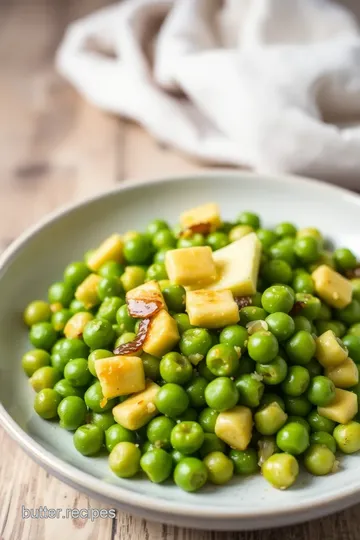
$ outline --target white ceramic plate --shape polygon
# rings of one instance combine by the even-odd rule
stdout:
[[[259,476],[247,478],[235,478],[225,487],[217,488],[209,485],[197,494],[188,494],[169,484],[155,485],[143,479],[119,480],[108,470],[106,458],[86,458],[77,453],[72,444],[72,435],[55,424],[41,420],[32,410],[33,393],[21,368],[21,356],[29,347],[21,316],[24,307],[31,299],[44,297],[49,284],[61,278],[64,266],[70,261],[81,258],[85,251],[95,246],[107,235],[115,231],[123,232],[129,229],[142,229],[150,219],[161,217],[175,223],[181,210],[209,201],[218,201],[224,219],[233,219],[242,210],[249,209],[261,214],[265,226],[271,226],[281,221],[292,221],[299,226],[316,226],[339,245],[348,246],[360,255],[360,197],[349,192],[314,181],[287,177],[269,177],[248,173],[219,171],[164,180],[149,181],[139,184],[123,184],[119,188],[82,203],[57,212],[17,240],[0,259],[0,393],[1,397],[0,420],[5,428],[30,456],[53,474],[75,487],[120,508],[147,518],[184,526],[212,529],[240,530],[279,526],[310,519],[339,510],[360,500],[360,455],[341,458],[341,470],[336,474],[321,478],[313,478],[303,472],[295,487],[285,492],[274,490]]]

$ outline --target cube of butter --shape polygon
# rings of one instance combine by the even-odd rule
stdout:
[[[131,290],[126,293],[126,300],[128,301],[132,299],[135,300],[144,300],[148,302],[154,301],[162,306],[162,308],[167,309],[165,301],[158,283],[157,281],[151,280]]]
[[[358,410],[358,403],[356,394],[352,392],[337,388],[335,389],[336,394],[334,399],[329,405],[322,407],[318,407],[318,413],[322,416],[339,423],[344,424],[348,423],[357,414]]]
[[[77,288],[75,294],[75,298],[83,303],[83,304],[86,309],[90,309],[99,303],[100,299],[98,295],[98,285],[101,279],[101,277],[96,274],[91,274],[85,278],[85,279]]]
[[[319,297],[331,306],[335,308],[343,308],[350,304],[352,297],[352,287],[351,282],[333,269],[326,265],[321,265],[311,274],[314,281],[316,291]]]
[[[230,289],[234,295],[239,296],[252,295],[256,293],[258,275],[260,262],[261,250],[261,243],[255,233],[250,233],[242,238],[214,252],[213,255],[217,271],[217,278],[213,283],[200,287],[212,290]]]
[[[109,237],[92,253],[88,259],[87,264],[89,268],[93,271],[98,271],[101,266],[106,262],[110,261],[121,262],[123,261],[123,241],[122,237],[118,234],[114,234]]]
[[[166,310],[162,308],[151,320],[150,327],[142,347],[144,352],[160,357],[170,351],[176,345],[180,338],[176,321],[172,318]]]
[[[95,370],[101,386],[104,397],[108,399],[119,396],[126,395],[143,390],[145,387],[145,375],[142,361],[139,357],[133,356],[114,356],[108,358],[98,359],[95,363]]]
[[[359,374],[358,369],[355,363],[351,358],[347,358],[343,363],[337,366],[325,369],[325,376],[332,380],[336,387],[344,389],[349,388],[356,385],[359,381]]]
[[[227,325],[236,324],[239,320],[239,310],[230,290],[214,291],[201,289],[196,291],[188,291],[186,295],[186,310],[189,316],[190,324],[207,328],[220,328]]]
[[[218,205],[215,203],[208,203],[184,212],[180,215],[180,223],[183,229],[185,229],[197,224],[202,223],[207,223],[211,224],[211,230],[213,231],[217,229],[221,224],[220,211]]]
[[[245,450],[249,445],[252,435],[252,426],[253,424],[251,411],[249,408],[242,406],[235,406],[235,407],[219,414],[215,424],[215,434],[229,446],[238,450]]]
[[[200,284],[208,284],[215,280],[216,276],[216,270],[211,248],[208,246],[183,248],[167,251],[165,257],[165,264],[167,273],[171,282],[185,286],[191,285],[196,286]]]
[[[147,382],[144,390],[135,394],[121,403],[115,406],[112,410],[115,420],[117,423],[130,430],[136,430],[142,427],[158,414],[158,411],[155,404],[155,398],[160,388],[155,382]]]

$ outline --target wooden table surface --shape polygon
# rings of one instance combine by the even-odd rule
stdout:
[[[102,190],[127,178],[134,179],[197,170],[197,165],[161,147],[136,125],[107,116],[87,104],[53,71],[53,55],[67,23],[103,5],[105,0],[27,0],[2,0],[0,6],[0,251],[25,229],[50,211],[62,204]],[[148,522],[118,511],[114,519],[98,519],[94,521],[80,519],[48,520],[21,518],[21,507],[36,508],[45,504],[48,508],[73,507],[77,508],[102,507],[100,503],[69,487],[48,474],[23,453],[0,427],[0,540],[54,540],[70,538],[77,540],[133,540],[137,539],[156,540],[228,540],[237,538],[243,540],[303,539],[316,540],[355,540],[360,538],[360,506],[321,520],[285,529],[243,533],[220,533],[189,530]]]

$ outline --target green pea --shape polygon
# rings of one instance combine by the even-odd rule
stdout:
[[[308,371],[305,367],[301,366],[290,366],[287,375],[285,379],[282,383],[281,387],[284,393],[291,396],[299,396],[304,393],[307,389],[309,385],[310,381],[310,376]]]
[[[312,405],[308,399],[303,395],[299,396],[284,396],[286,412],[291,415],[306,417],[311,411]]]
[[[124,272],[124,266],[121,264],[117,262],[113,261],[106,261],[99,269],[98,274],[103,278],[119,278]]]
[[[263,308],[269,313],[281,312],[288,313],[293,308],[294,300],[289,290],[283,285],[273,285],[264,291],[261,300]]]
[[[271,435],[277,432],[285,423],[287,419],[287,416],[277,402],[273,402],[263,406],[256,412],[254,416],[255,426],[258,432],[264,435]]]
[[[50,420],[57,416],[57,409],[59,404],[61,400],[61,396],[52,388],[44,388],[37,393],[34,400],[34,409],[37,414],[44,419]]]
[[[172,248],[167,247],[162,249],[161,249],[155,253],[153,260],[153,263],[164,263],[165,261],[166,252],[170,250]]]
[[[231,408],[235,406],[239,398],[239,394],[235,384],[232,380],[226,377],[218,377],[210,382],[205,389],[205,397],[207,405],[214,410],[221,412]]]
[[[103,277],[99,282],[97,287],[98,295],[101,301],[103,301],[109,297],[118,297],[123,295],[124,291],[123,287],[119,278],[117,277]]]
[[[329,448],[329,450],[335,454],[336,450],[336,443],[334,437],[330,434],[326,432],[322,431],[318,431],[320,432],[315,432],[311,434],[310,439],[310,443],[313,444],[319,444],[325,446]]]
[[[57,334],[50,322],[40,322],[34,324],[31,328],[29,335],[29,338],[32,345],[37,348],[46,350],[50,350],[55,343],[57,338]]]
[[[299,473],[299,466],[296,458],[292,455],[285,453],[275,453],[265,461],[262,467],[262,473],[265,479],[275,488],[283,490],[294,484]]]
[[[212,452],[224,452],[226,448],[226,444],[213,433],[204,433],[204,440],[199,450],[200,456],[203,458]]]
[[[328,405],[332,402],[335,397],[335,386],[333,382],[327,377],[319,375],[313,378],[310,383],[307,394],[308,400],[314,405],[323,407]]]
[[[91,352],[88,358],[88,368],[90,373],[95,377],[97,377],[95,366],[96,360],[103,358],[108,358],[113,356],[113,354],[111,351],[104,349],[98,349],[92,352]]]
[[[178,417],[176,419],[177,422],[181,421],[197,421],[198,419],[198,414],[196,410],[192,408],[188,408]]]
[[[111,324],[107,321],[102,319],[95,319],[88,322],[85,327],[83,333],[83,337],[84,341],[90,348],[94,349],[105,348],[113,343],[115,336],[114,331]]]
[[[171,433],[170,441],[173,448],[180,451],[184,454],[191,454],[199,450],[202,445],[204,441],[204,433],[201,427],[197,422],[190,421],[180,422],[181,423],[176,424]]]
[[[296,237],[297,230],[295,226],[291,223],[287,222],[282,222],[277,225],[274,230],[275,234],[280,237],[292,236]]]
[[[151,254],[151,245],[150,241],[147,236],[138,234],[129,238],[124,244],[123,252],[125,257],[129,264],[142,264],[146,262],[149,258]]]
[[[179,313],[185,311],[185,289],[181,285],[171,284],[162,289],[162,293],[164,297],[167,306],[169,310]]]
[[[357,265],[357,260],[355,256],[349,249],[345,248],[339,248],[334,251],[333,255],[337,269],[341,271],[353,270]]]
[[[323,302],[321,302],[320,310],[318,315],[317,318],[317,319],[325,321],[330,321],[332,317],[332,313],[331,309],[328,305]]]
[[[75,298],[75,299],[72,300],[69,306],[69,309],[72,314],[74,314],[80,312],[85,312],[90,310],[86,309],[83,303]]]
[[[335,321],[331,320],[330,321],[320,320],[316,320],[316,327],[318,335],[320,335],[324,333],[329,330],[331,330],[335,335],[335,336],[340,338],[345,335],[346,329],[346,328],[344,324],[339,321]]]
[[[351,325],[349,329],[347,330],[347,334],[350,335],[360,336],[360,323],[356,323],[352,325]],[[337,337],[341,337],[343,336],[339,336]],[[344,333],[345,335],[345,332]]]
[[[292,287],[296,293],[314,294],[314,283],[312,278],[310,274],[308,274],[305,271],[295,277],[292,284]]]
[[[171,433],[176,424],[175,421],[165,416],[160,416],[151,420],[147,426],[147,437],[151,444],[156,448],[164,448],[166,449],[170,447],[170,439]]]
[[[77,388],[72,385],[65,379],[60,379],[54,386],[54,390],[63,398],[70,396],[74,396],[83,397],[84,392],[82,388]]]
[[[290,237],[285,237],[272,245],[269,249],[269,253],[272,259],[278,260],[278,259],[286,261],[291,267],[295,266],[297,261],[296,256],[294,250],[294,239]]]
[[[155,403],[157,408],[162,414],[172,417],[176,417],[182,414],[186,410],[189,405],[189,399],[188,395],[184,389],[179,385],[171,383],[168,383],[161,387],[157,394],[155,399]]]
[[[315,262],[319,259],[320,255],[320,249],[321,247],[319,242],[316,238],[309,236],[302,237],[298,237],[295,241],[294,248],[295,253],[299,259],[303,262],[307,264]]]
[[[47,351],[40,349],[34,349],[25,353],[22,358],[22,366],[27,376],[30,377],[40,368],[50,365],[50,355]]]
[[[318,362],[317,360],[313,359],[307,364],[306,365],[306,369],[309,371],[310,377],[315,377],[319,375],[322,375],[323,371],[322,367]]]
[[[286,361],[280,356],[276,356],[272,362],[268,364],[263,364],[259,362],[256,365],[256,372],[263,377],[264,384],[269,385],[276,385],[281,383],[285,378],[288,370]]]
[[[181,335],[187,330],[194,328],[190,323],[188,315],[184,313],[175,313],[173,317],[174,318],[176,322],[178,327],[179,333]]]
[[[214,451],[207,454],[204,459],[204,463],[207,469],[209,481],[217,485],[221,485],[226,483],[232,478],[233,474],[234,466],[232,460],[227,457],[222,451]]]
[[[38,392],[46,388],[53,388],[56,383],[61,379],[61,374],[58,370],[51,366],[43,366],[36,370],[33,374],[29,380],[30,383],[35,392]]]
[[[247,211],[243,211],[237,218],[236,222],[239,224],[243,225],[247,225],[251,227],[255,230],[260,228],[261,225],[259,216],[251,212]]]
[[[343,453],[347,454],[351,454],[356,452],[360,450],[360,424],[355,421],[351,421],[346,424],[340,424],[336,426],[333,432],[333,436],[336,442],[338,447]]]
[[[304,417],[294,415],[290,415],[289,417],[288,415],[287,423],[294,422],[303,425],[310,435],[311,430],[310,426],[307,421]]]
[[[215,426],[217,418],[219,414],[220,413],[210,408],[205,408],[200,412],[199,417],[199,423],[205,433],[215,433]]]
[[[220,343],[224,343],[231,346],[235,347],[239,347],[243,350],[248,339],[248,333],[246,329],[241,326],[237,325],[233,325],[223,328],[220,334]]]
[[[311,321],[318,318],[320,313],[321,307],[321,301],[317,298],[310,294],[300,293],[296,293],[295,300],[301,304],[301,314],[309,320]]]
[[[104,433],[102,429],[98,426],[93,424],[85,424],[78,428],[75,432],[73,438],[74,445],[77,451],[86,456],[92,456],[96,454],[101,450],[104,440]]]
[[[154,356],[147,353],[142,353],[141,357],[144,369],[145,377],[154,381],[158,381],[160,378],[160,359]]]
[[[335,427],[335,422],[329,419],[322,416],[314,410],[315,411],[311,411],[307,418],[307,420],[312,430],[316,432],[323,431],[328,433],[332,433]]]
[[[216,377],[209,369],[207,366],[206,361],[207,360],[203,360],[196,366],[197,368],[197,370],[200,376],[204,378],[209,382],[215,379]]]
[[[237,389],[239,393],[239,403],[246,406],[254,408],[259,406],[262,396],[264,392],[264,384],[258,380],[255,374],[244,374],[235,380],[235,384]]]
[[[312,474],[316,476],[320,476],[328,474],[333,471],[335,462],[335,456],[333,452],[326,446],[319,444],[312,444],[305,453],[304,458],[304,464],[307,470]]]
[[[38,301],[34,301],[29,304],[26,308],[23,315],[25,324],[30,327],[37,323],[48,322],[50,319],[52,314],[49,303],[39,300]]]
[[[192,492],[198,491],[206,482],[208,477],[207,469],[204,463],[199,459],[192,457],[185,457],[179,461],[174,470],[174,481],[176,485],[185,491]]]
[[[116,319],[122,333],[125,332],[133,332],[135,326],[136,320],[130,316],[126,303],[118,309],[116,316]]]
[[[165,481],[170,475],[172,470],[172,462],[173,464],[172,456],[164,450],[160,448],[153,448],[143,454],[140,460],[140,464],[141,468],[145,473],[151,482],[158,483]]]
[[[146,271],[142,267],[136,266],[127,266],[124,272],[121,276],[121,282],[124,289],[127,292],[140,285],[144,283],[146,275]]]
[[[164,381],[170,383],[174,383],[180,385],[187,383],[191,379],[193,372],[193,367],[189,360],[185,356],[180,354],[176,352],[172,352],[165,354],[160,363],[160,374]]]
[[[114,348],[116,348],[132,341],[136,338],[136,334],[133,332],[125,332],[119,336],[116,340],[114,346]]]
[[[161,230],[169,230],[169,226],[164,220],[158,219],[154,219],[153,221],[149,222],[149,223],[146,228],[146,232],[149,237],[152,238],[155,234]]]
[[[189,398],[190,405],[195,408],[200,408],[206,405],[205,395],[205,391],[208,384],[208,381],[203,377],[193,377],[189,383],[186,387],[186,391]]]
[[[309,363],[315,353],[316,347],[315,340],[309,332],[304,331],[300,331],[295,333],[286,344],[286,352],[290,361],[297,364],[301,365],[305,365]]]
[[[68,283],[64,282],[56,282],[49,287],[48,294],[48,299],[51,304],[60,303],[63,307],[67,308],[70,304],[73,298],[74,294],[74,290],[72,286]]]
[[[267,405],[271,403],[277,403],[284,412],[285,410],[285,405],[284,401],[280,395],[269,392],[265,392],[262,397],[260,403],[261,406]]]
[[[265,263],[261,270],[261,273],[266,282],[270,284],[275,283],[282,283],[289,284],[292,280],[292,269],[290,265],[286,261],[278,259],[274,259],[276,260],[271,260]]]
[[[216,376],[228,376],[233,375],[236,371],[239,365],[239,354],[234,347],[225,343],[224,343],[213,346],[209,351],[206,356],[206,364],[211,373],[212,373]]]
[[[192,363],[195,360],[196,363],[206,356],[207,352],[208,352],[212,345],[212,340],[209,331],[203,328],[191,328],[193,329],[186,330],[181,336],[179,344],[180,351],[186,356],[187,356]],[[196,361],[199,358],[197,362]]]
[[[74,289],[76,289],[85,279],[90,273],[89,269],[85,263],[81,261],[71,262],[65,269],[64,274],[64,282]]]
[[[87,407],[93,411],[99,413],[106,411],[113,408],[117,404],[116,399],[112,399],[106,400],[105,399],[106,403],[104,403],[104,397],[102,392],[100,383],[97,381],[89,387],[85,393],[84,398]]]
[[[73,315],[70,309],[62,309],[52,314],[51,323],[53,327],[56,332],[62,332],[64,329],[67,322],[72,316]]]
[[[58,407],[57,412],[60,419],[60,426],[65,429],[70,430],[75,430],[84,423],[86,418],[87,410],[85,403],[83,399],[77,396],[68,396],[63,398]]]
[[[215,251],[224,247],[229,244],[229,239],[227,234],[223,232],[217,231],[212,233],[211,233],[207,236],[206,241],[207,245],[211,247],[213,251]]]
[[[258,331],[253,334],[249,337],[248,344],[248,352],[250,357],[256,362],[269,363],[274,360],[278,353],[279,349],[277,340],[274,335],[270,332],[264,331]]]
[[[164,263],[156,262],[149,266],[146,272],[146,281],[156,280],[157,281],[168,279],[168,277]]]
[[[246,355],[242,355],[240,358],[239,362],[239,366],[234,376],[238,377],[244,374],[248,374],[254,372],[256,368],[256,362]]]
[[[336,315],[339,320],[349,326],[356,323],[360,322],[360,301],[353,299],[349,305],[342,309],[336,310]]]
[[[205,239],[203,235],[199,233],[194,233],[192,236],[188,237],[180,237],[177,242],[177,248],[185,248],[192,247],[201,246],[205,245]]]
[[[169,230],[164,229],[159,231],[153,236],[152,241],[154,247],[158,250],[166,248],[175,248],[176,246],[176,239],[173,233]]]
[[[109,457],[109,466],[113,473],[122,478],[129,478],[134,476],[140,469],[141,450],[136,445],[130,442],[124,441],[119,443],[111,450]]]
[[[360,336],[348,334],[342,338],[343,343],[347,348],[349,352],[349,356],[357,363],[360,363]]]
[[[242,308],[240,311],[240,321],[241,325],[246,326],[249,322],[261,320],[265,320],[267,314],[266,314],[265,310],[259,307],[255,306],[249,306]]]
[[[302,424],[295,422],[290,422],[280,429],[277,434],[276,439],[277,446],[284,452],[294,455],[298,455],[304,452],[308,448],[309,444],[309,434],[306,428]]]
[[[87,357],[89,353],[89,349],[85,343],[82,340],[74,338],[75,339],[69,339],[65,338],[58,341],[52,350],[52,354],[51,361],[52,365],[60,371],[63,371],[65,366],[68,361],[78,358],[83,358]]]
[[[125,299],[121,297],[114,296],[108,297],[104,299],[98,310],[97,315],[98,318],[107,320],[114,325],[116,321],[116,315],[118,310],[121,306],[125,304]]]
[[[295,327],[295,333],[299,332],[300,331],[305,331],[311,333],[312,331],[312,325],[310,321],[305,317],[301,315],[298,315],[293,317],[293,319]],[[322,321],[317,321],[317,323],[321,322]]]
[[[294,334],[295,330],[295,325],[294,321],[288,314],[280,312],[276,312],[269,315],[265,320],[271,333],[275,336],[278,341],[284,341],[290,338]]]
[[[80,387],[88,385],[92,379],[92,375],[88,368],[88,364],[87,360],[83,358],[80,358],[69,361],[66,365],[64,369],[64,376],[67,381],[71,384],[76,387]]]
[[[233,449],[230,450],[229,457],[233,463],[235,473],[241,475],[249,475],[257,473],[259,471],[258,460],[258,456],[256,450],[252,448],[247,449],[242,451]]]
[[[105,435],[105,444],[109,454],[117,444],[121,442],[125,442],[136,443],[136,438],[135,433],[122,426],[118,424],[114,424],[107,428]],[[99,414],[105,414],[104,412]]]

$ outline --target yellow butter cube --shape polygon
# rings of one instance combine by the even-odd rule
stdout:
[[[335,335],[332,330],[328,330],[319,336],[316,340],[316,351],[315,355],[320,364],[325,368],[337,366],[341,364],[345,361],[348,356],[348,351],[343,345],[341,341]]]
[[[228,289],[232,291],[235,296],[241,296],[252,295],[256,293],[257,281],[259,269],[261,252],[261,244],[255,233],[251,233],[238,240],[214,252],[213,255],[217,271],[217,279],[212,283],[201,288],[213,290],[219,290]]]
[[[222,225],[221,224],[220,211],[218,205],[215,203],[208,203],[184,212],[180,215],[180,223],[183,229],[185,229],[197,224],[202,223],[210,223],[212,232]]]
[[[82,302],[86,309],[90,309],[99,303],[100,301],[98,294],[98,285],[101,279],[101,277],[96,274],[91,274],[86,277],[84,281],[80,284],[76,290],[75,295],[76,299]]]
[[[172,349],[176,345],[180,338],[176,321],[172,318],[166,310],[162,308],[151,320],[150,327],[143,345],[143,351],[154,356],[161,357]]]
[[[93,315],[88,312],[78,312],[73,315],[67,322],[64,328],[64,334],[66,338],[74,339],[75,338],[81,338],[85,327],[87,323],[93,319]]]
[[[88,259],[87,264],[90,269],[95,272],[106,262],[111,261],[119,262],[123,262],[123,241],[122,237],[118,234],[114,234],[109,237],[92,253]]]
[[[228,445],[238,450],[245,450],[249,445],[252,435],[252,426],[253,424],[251,411],[249,408],[242,406],[235,406],[235,407],[218,415],[215,425],[215,434]]]
[[[142,360],[138,357],[134,356],[114,356],[108,358],[98,359],[95,363],[95,370],[101,386],[104,397],[108,399],[119,396],[126,395],[143,390],[145,387],[145,378]]]
[[[190,324],[207,328],[220,328],[232,324],[236,324],[239,320],[239,310],[230,290],[214,291],[204,290],[188,291],[186,295],[186,310],[189,316]]]
[[[356,394],[352,392],[342,389],[336,388],[336,394],[334,400],[328,405],[324,407],[318,407],[318,413],[322,416],[339,423],[345,424],[351,420],[357,414],[358,410],[358,403]]]
[[[216,269],[211,248],[208,246],[183,248],[167,251],[165,257],[165,264],[167,273],[171,282],[185,286],[196,286],[202,283],[209,284],[216,278]]]
[[[332,380],[336,387],[345,389],[350,388],[358,383],[359,377],[358,369],[355,363],[351,358],[347,358],[343,363],[337,366],[325,369],[325,374],[328,378]]]
[[[115,406],[112,410],[116,422],[128,429],[133,430],[139,429],[149,422],[154,417],[158,414],[158,411],[155,404],[155,398],[160,388],[155,382],[147,382],[144,390],[135,394],[121,403]]]
[[[350,304],[352,297],[352,287],[351,282],[333,269],[326,265],[321,265],[311,274],[314,281],[315,289],[319,297],[331,306],[335,308],[343,308]]]
[[[159,285],[156,281],[152,280],[145,283],[131,290],[126,293],[126,300],[144,300],[148,302],[154,301],[162,306],[162,308],[167,309],[166,304]]]

